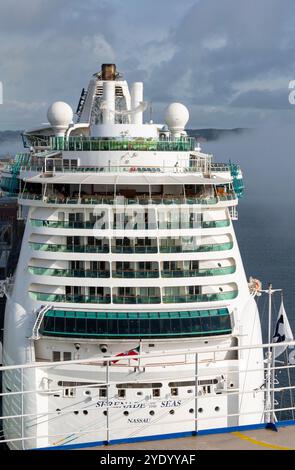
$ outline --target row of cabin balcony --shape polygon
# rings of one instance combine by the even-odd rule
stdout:
[[[79,185],[49,184],[43,185],[36,183],[22,182],[19,196],[21,200],[26,200],[41,201],[50,204],[74,204],[97,205],[101,204],[110,205],[187,205],[195,204],[204,205],[214,205],[220,202],[232,201],[237,199],[232,184],[216,185],[190,185],[148,186],[145,188],[141,186],[127,187],[119,186],[115,187],[94,185]]]
[[[184,261],[165,261],[160,263],[156,262],[115,262],[111,264],[105,261],[99,262],[90,262],[90,269],[86,269],[84,262],[71,261],[71,269],[31,266],[28,267],[28,271],[32,274],[40,276],[68,277],[79,278],[122,278],[126,279],[139,278],[161,278],[201,277],[225,275],[229,275],[235,273],[236,267],[233,261],[226,262],[226,264],[219,261],[217,263],[211,262],[209,267],[200,267],[206,265],[206,262],[201,264],[196,260],[186,260]],[[36,264],[39,261],[35,260]]]
[[[106,287],[90,287],[66,286],[64,293],[55,292],[49,293],[47,292],[37,291],[37,284],[29,292],[30,296],[35,300],[43,302],[89,304],[157,304],[162,303],[167,304],[195,302],[193,303],[220,301],[235,299],[238,295],[238,289],[236,284],[226,284],[228,285],[210,286],[188,286],[166,287],[161,288],[157,287],[116,287],[112,288]]]
[[[188,253],[211,252],[232,250],[233,246],[232,241],[210,243],[202,241],[199,237],[188,237],[162,238],[141,238],[135,239],[129,238],[111,239],[111,242],[107,239],[97,239],[90,243],[81,243],[80,237],[74,237],[75,241],[69,240],[67,244],[44,243],[36,242],[29,242],[30,248],[35,251],[74,253],[102,253],[129,254],[180,253]]]
[[[228,227],[230,224],[230,219],[226,217],[224,212],[219,214],[224,218],[216,220],[205,220],[205,214],[192,208],[180,209],[181,208],[158,209],[151,208],[145,209],[127,209],[129,210],[96,208],[95,213],[73,212],[70,213],[58,212],[58,220],[48,219],[31,218],[30,222],[33,227],[72,229],[85,229],[98,231],[111,229],[116,230],[149,230],[198,229],[217,228]]]

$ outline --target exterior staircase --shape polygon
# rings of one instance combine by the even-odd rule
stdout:
[[[36,312],[36,320],[33,327],[31,339],[34,340],[39,340],[40,338],[39,330],[45,315],[52,307],[51,305],[44,305],[46,306],[41,306]]]

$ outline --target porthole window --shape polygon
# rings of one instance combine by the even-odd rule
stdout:
[[[148,413],[152,416],[156,415],[155,414],[155,411],[152,410]]]
[[[203,412],[203,408],[198,408],[198,413],[202,413]]]
[[[128,411],[124,411],[124,414],[123,412],[124,416],[128,416],[129,414],[129,412]]]
[[[83,394],[87,395],[91,395],[91,391],[87,390],[83,392],[85,393]]]
[[[190,414],[194,413],[194,409],[192,407],[189,411],[189,413],[192,413]]]
[[[221,287],[219,287],[219,291],[222,292],[223,292],[223,288]]]
[[[87,410],[83,410],[83,414],[86,415],[88,415],[88,411]]]
[[[104,417],[105,416],[107,416],[107,412],[108,413],[105,409],[103,412]]]
[[[170,410],[169,412],[171,415],[175,414],[175,411],[174,410]]]
[[[56,411],[59,415],[61,412],[61,410],[60,409],[56,409]]]
[[[216,412],[220,411],[220,407],[216,406],[215,409]]]
[[[107,392],[106,388],[100,388],[99,391],[99,397],[102,398],[106,397],[107,396]]]
[[[74,411],[74,414],[77,415],[79,414],[79,411]]]

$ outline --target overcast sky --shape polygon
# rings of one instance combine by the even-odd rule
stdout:
[[[295,107],[288,103],[288,82],[295,79],[295,0],[290,0],[0,0],[0,76],[4,89],[4,104],[0,106],[0,129],[23,129],[46,121],[46,111],[51,101],[62,100],[69,102],[75,111],[82,87],[87,87],[91,75],[99,69],[102,62],[115,62],[128,81],[145,80],[145,99],[153,102],[154,119],[161,121],[164,107],[171,101],[181,101],[189,107],[191,117],[188,127],[254,127],[264,125],[270,122],[287,123],[295,119]]]

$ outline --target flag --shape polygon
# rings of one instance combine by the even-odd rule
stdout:
[[[114,357],[121,357],[119,358],[128,357],[132,356],[132,359],[137,360],[138,360],[137,358],[133,357],[139,355],[140,350],[140,346],[139,346],[135,348],[118,354]],[[116,364],[120,359],[116,360],[111,361],[111,364]]]
[[[282,301],[277,320],[273,337],[273,343],[282,343],[292,341],[294,340],[293,334],[292,332],[284,306],[283,301]],[[276,358],[282,354],[287,348],[287,346],[283,345],[280,347],[274,347],[274,358]]]

